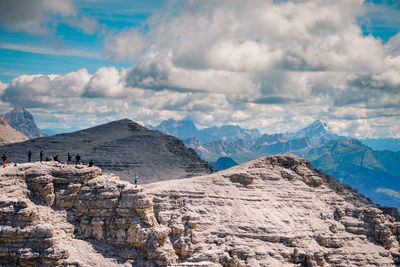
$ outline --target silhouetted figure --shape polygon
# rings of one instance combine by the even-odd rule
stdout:
[[[59,162],[60,162],[58,158],[58,155],[57,155],[53,157],[53,160]]]
[[[44,154],[42,150],[40,152],[40,162],[44,161],[43,160],[43,156]]]
[[[6,160],[7,158],[5,154],[3,154],[2,159],[3,164],[3,168],[5,168]]]
[[[70,164],[72,160],[72,155],[71,157],[70,153],[68,153],[67,158],[67,164]]]
[[[135,187],[137,187],[138,180],[138,176],[136,174],[135,179]]]
[[[94,161],[91,159],[89,162],[89,167],[92,167],[94,165]]]
[[[32,152],[30,149],[28,152],[28,162],[31,162]]]
[[[79,163],[81,158],[79,154],[78,153],[75,157],[76,161],[76,165]]]

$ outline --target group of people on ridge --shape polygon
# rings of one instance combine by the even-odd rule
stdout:
[[[46,157],[45,160],[48,161],[54,160],[55,161],[60,162],[59,158],[58,160],[58,155],[54,156],[52,157],[54,158],[48,157]],[[5,168],[7,158],[6,154],[3,154],[2,157],[3,168]],[[76,154],[75,159],[75,163],[78,164],[80,163],[81,157],[79,154]],[[69,152],[67,156],[67,164],[70,164],[72,161],[72,157]],[[30,149],[28,152],[28,162],[31,162],[32,156],[32,152]],[[43,160],[44,153],[42,149],[39,154],[40,160],[41,163]],[[92,158],[89,162],[89,167],[92,167],[94,164],[94,162]]]

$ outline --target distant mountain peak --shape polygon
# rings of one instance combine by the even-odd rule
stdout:
[[[313,123],[306,127],[307,128],[319,128],[323,129],[327,131],[329,131],[328,127],[326,122],[319,120],[314,121]]]
[[[9,125],[27,137],[31,139],[36,138],[43,137],[45,136],[37,127],[32,114],[24,108],[17,106],[12,110],[4,115],[4,117],[7,121]]]
[[[18,106],[16,107],[11,111],[9,112],[19,113],[23,113],[27,111],[22,107]]]
[[[292,140],[307,137],[313,144],[317,144],[317,145],[325,143],[328,141],[339,138],[339,137],[330,130],[326,122],[319,120],[317,120],[312,123],[304,128],[293,133],[288,133],[288,138]]]

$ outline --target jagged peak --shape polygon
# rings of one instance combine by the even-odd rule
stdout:
[[[319,129],[323,130],[327,132],[331,132],[330,131],[326,122],[319,120],[314,121],[312,124],[311,124],[305,127],[304,129]]]
[[[23,108],[24,107],[18,106],[16,107],[12,110],[9,112],[19,113],[23,113],[27,111]]]

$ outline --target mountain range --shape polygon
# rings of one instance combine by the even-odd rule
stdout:
[[[202,144],[222,139],[229,141],[240,139],[250,140],[261,136],[261,133],[256,129],[243,129],[239,126],[231,125],[215,126],[202,129],[199,130],[192,121],[188,120],[178,120],[170,119],[162,122],[156,126],[149,126],[150,129],[158,130],[166,134],[169,134],[184,140],[192,137],[196,137],[199,141]]]
[[[57,155],[62,162],[67,162],[67,152],[74,156],[79,153],[83,162],[87,163],[92,159],[96,165],[107,171],[117,174],[124,179],[133,182],[137,174],[142,184],[166,179],[187,177],[195,175],[206,174],[212,172],[212,166],[202,160],[192,149],[188,149],[180,139],[164,134],[158,131],[150,130],[128,119],[123,119],[72,133],[68,133],[34,139],[18,143],[1,146],[0,153],[6,153],[9,161],[18,163],[27,161],[27,154],[30,149],[33,153],[32,161],[39,161],[39,153],[42,149],[46,157],[53,157]]]
[[[289,133],[266,134],[262,135],[256,130],[246,130],[236,126],[228,125],[217,127],[211,127],[199,130],[190,120],[177,121],[170,119],[153,128],[176,136],[184,140],[186,146],[195,150],[203,160],[210,162],[217,171],[267,155],[290,153],[309,159],[314,165],[359,190],[375,201],[383,205],[400,207],[400,189],[397,185],[400,180],[400,152],[379,149],[386,146],[395,151],[397,139],[368,139],[358,140],[343,137],[331,132],[327,124],[321,121],[316,121],[308,126],[295,132]],[[171,165],[154,166],[154,172],[144,163],[148,160],[154,165],[156,161],[172,164],[170,159],[166,160],[151,154],[157,152],[157,147],[148,135],[146,145],[139,146],[131,144],[131,140],[122,141],[117,139],[122,136],[122,140],[130,134],[122,130],[121,135],[117,133],[124,124],[121,120],[110,124],[102,135],[103,126],[86,137],[86,130],[60,136],[54,139],[36,140],[20,145],[10,146],[4,151],[10,154],[9,159],[16,162],[23,162],[29,149],[36,150],[34,158],[40,149],[44,149],[47,156],[54,156],[60,154],[65,161],[65,152],[80,153],[84,160],[94,159],[96,163],[106,170],[116,173],[128,180],[138,174],[147,182],[175,176],[180,177],[210,171],[211,167],[197,158],[193,152],[189,152],[184,148],[179,149],[189,156],[189,160],[177,160],[178,167],[169,168],[165,176],[162,169]],[[16,108],[11,113],[14,121],[21,126],[27,126],[28,132],[37,132],[32,115],[27,111],[21,108]],[[136,163],[134,153],[142,154],[147,148],[149,144],[152,144],[149,152]],[[199,169],[190,167],[192,159],[195,164],[205,165]],[[5,134],[5,131],[0,129],[0,133],[4,136],[23,136],[18,134]],[[131,146],[136,146],[130,153],[126,152]],[[365,144],[371,142],[375,150]],[[10,142],[17,142],[25,139],[14,139]],[[14,157],[11,152],[15,151],[18,156]],[[104,138],[103,134],[113,136]],[[134,122],[125,121],[126,125]],[[161,153],[168,158],[175,158]],[[140,143],[138,136],[135,142]],[[163,148],[163,142],[158,144]],[[116,153],[119,148],[122,153]]]
[[[291,133],[265,134],[258,138],[250,140],[241,140],[227,141],[223,139],[203,144],[197,141],[195,137],[185,140],[185,144],[193,149],[204,159],[211,162],[218,162],[219,157],[229,158],[239,164],[267,155],[291,153],[306,158],[315,166],[336,177],[343,182],[350,185],[380,204],[400,208],[400,159],[400,152],[386,150],[382,151],[372,149],[359,140],[343,137],[332,133],[324,122],[318,121],[296,132]]]

